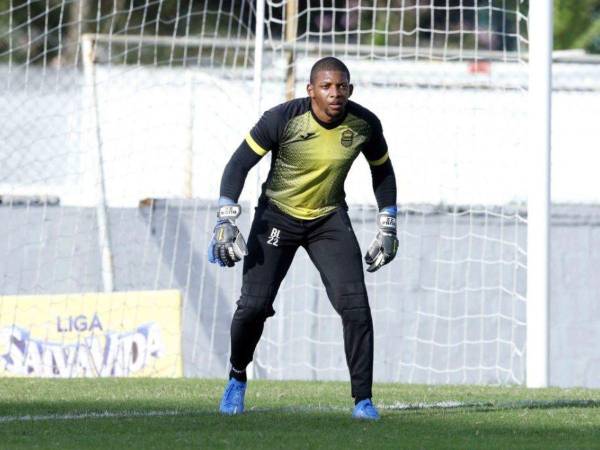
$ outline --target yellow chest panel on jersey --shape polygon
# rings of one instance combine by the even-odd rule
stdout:
[[[369,138],[371,130],[368,122],[351,114],[347,115],[344,121],[333,129],[326,129],[315,120],[310,111],[291,119],[286,126],[278,150],[275,154],[271,172],[266,188],[266,193],[270,200],[286,213],[301,219],[311,219],[324,215],[339,206],[344,200],[344,182],[353,162],[360,152],[361,147]]]

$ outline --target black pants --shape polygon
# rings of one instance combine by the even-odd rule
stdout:
[[[289,268],[299,246],[304,247],[319,271],[331,303],[342,319],[346,358],[350,373],[353,398],[371,398],[373,359],[373,324],[364,279],[361,252],[346,211],[342,207],[325,216],[314,220],[304,220],[293,218],[269,204],[257,208],[248,240],[249,255],[244,258],[242,292],[231,324],[231,362],[234,369],[243,370],[249,364],[262,333],[265,320],[274,314],[273,303],[280,285]]]

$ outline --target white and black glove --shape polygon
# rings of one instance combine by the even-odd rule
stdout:
[[[208,247],[208,258],[209,262],[218,264],[222,266],[232,267],[244,257],[248,254],[246,243],[234,221],[241,215],[241,206],[222,196],[219,201],[219,208],[217,214],[217,223],[213,231],[213,235]]]
[[[398,248],[397,229],[396,220],[397,208],[395,206],[383,208],[377,215],[377,221],[378,231],[376,236],[370,245],[364,257],[365,262],[368,265],[367,272],[374,272],[394,259]]]

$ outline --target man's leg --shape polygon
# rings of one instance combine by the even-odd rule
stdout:
[[[298,225],[297,221],[269,207],[258,209],[251,228],[248,241],[248,254],[244,260],[242,291],[231,325],[231,359],[232,369],[230,376],[244,382],[246,378],[245,369],[252,359],[256,347],[262,334],[265,320],[274,315],[273,302],[282,281],[290,266],[300,241],[302,229]]]
[[[331,215],[315,220],[311,226],[307,247],[307,251],[320,273],[332,305],[342,317],[345,350],[347,362],[350,371],[352,394],[356,401],[371,398],[372,394],[373,364],[373,325],[364,278],[360,248],[345,210],[340,209]]]

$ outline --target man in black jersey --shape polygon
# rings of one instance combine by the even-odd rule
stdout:
[[[245,369],[250,362],[267,318],[274,315],[273,303],[279,287],[299,246],[303,246],[319,271],[331,303],[342,319],[345,351],[351,379],[351,389],[355,404],[352,417],[375,420],[380,417],[372,402],[373,328],[361,260],[361,252],[348,215],[343,183],[354,160],[361,152],[370,164],[373,186],[379,210],[377,218],[378,231],[364,258],[370,273],[393,260],[397,250],[396,225],[396,182],[380,122],[369,110],[349,100],[353,90],[348,69],[338,58],[326,57],[316,62],[311,71],[307,97],[286,102],[267,111],[250,131],[225,168],[221,183],[217,224],[209,248],[209,260],[222,266],[232,266],[244,256],[242,293],[231,324],[231,366],[230,377],[220,405],[221,414],[242,414],[247,379]],[[234,223],[242,211],[237,202],[249,170],[270,150],[272,154],[270,171],[263,187],[247,244]]]

